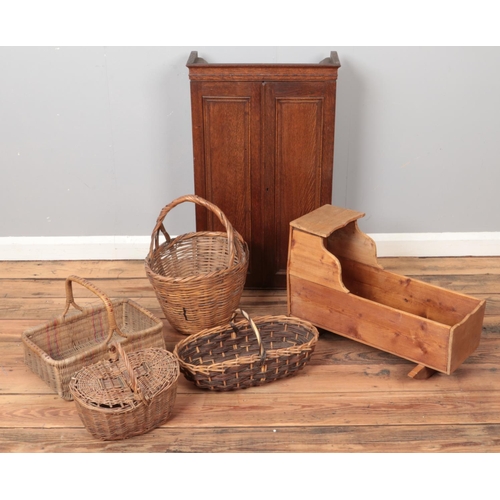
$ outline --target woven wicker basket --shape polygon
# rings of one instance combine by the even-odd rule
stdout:
[[[187,379],[200,388],[218,391],[227,391],[261,385],[294,375],[305,366],[314,351],[319,335],[317,329],[309,322],[287,316],[262,316],[252,320],[245,311],[238,309],[234,314],[241,313],[245,319],[236,323],[231,320],[228,325],[205,330],[180,341],[174,348],[174,355],[178,358],[181,371]]]
[[[149,348],[126,354],[121,345],[117,343],[110,346],[110,351],[117,353],[114,359],[104,360],[82,369],[71,379],[70,388],[78,413],[87,430],[95,437],[104,440],[119,440],[146,433],[166,422],[170,416],[175,403],[179,373],[179,365],[177,359],[165,349]]]
[[[99,361],[108,357],[110,341],[120,341],[127,351],[151,347],[164,348],[163,323],[148,311],[129,299],[111,300],[93,284],[83,278],[70,275],[66,280],[66,306],[62,315],[48,322],[24,331],[21,338],[24,348],[24,360],[31,370],[47,383],[49,387],[61,397],[67,400],[73,399],[69,390],[69,383],[72,376],[85,366]],[[101,305],[83,308],[75,303],[72,287],[74,281],[99,296],[102,301]],[[79,310],[68,313],[70,305]]]
[[[161,211],[152,234],[150,249],[145,261],[146,273],[152,285],[165,316],[176,330],[187,335],[192,334],[204,329],[226,323],[239,304],[245,283],[249,260],[248,246],[239,233],[235,231],[221,210],[211,203],[195,195],[187,195],[176,199]],[[183,202],[192,202],[208,209],[218,217],[227,232],[192,232],[171,239],[164,227],[163,220],[172,209]],[[160,231],[167,241],[160,245],[159,240]]]

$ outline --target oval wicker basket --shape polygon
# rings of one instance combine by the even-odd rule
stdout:
[[[248,246],[239,233],[235,231],[221,210],[211,203],[195,195],[184,195],[165,206],[159,215],[151,239],[150,249],[145,261],[145,270],[165,316],[174,328],[181,333],[188,335],[227,322],[238,305],[244,288],[248,268],[249,256]],[[217,216],[225,228],[227,232],[193,232],[184,234],[172,239],[164,228],[163,220],[172,209],[183,202],[192,202],[208,209]],[[160,245],[158,240],[161,232],[167,241]]]
[[[179,365],[177,360],[168,350],[157,348],[148,348],[126,354],[120,343],[113,343],[109,351],[118,353],[113,359],[105,360],[83,368],[72,378],[69,386],[79,415],[86,428],[93,436],[102,440],[120,440],[145,433],[165,423],[170,416],[176,399]]]
[[[175,347],[173,353],[178,358],[181,371],[186,378],[200,388],[218,391],[227,391],[261,385],[294,375],[303,368],[313,354],[319,335],[318,330],[309,322],[290,316],[262,316],[252,320],[245,311],[237,309],[228,325],[205,330],[180,341]],[[243,315],[244,319],[236,323],[232,321],[238,312]]]

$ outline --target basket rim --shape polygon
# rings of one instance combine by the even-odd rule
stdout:
[[[236,254],[235,242],[239,240],[244,241],[242,237],[234,228],[221,209],[212,202],[205,199],[197,194],[188,194],[179,197],[164,206],[157,218],[156,224],[152,232],[150,245],[148,255],[152,254],[155,247],[159,249],[159,236],[162,232],[167,241],[171,241],[171,237],[167,232],[164,226],[164,222],[167,215],[173,208],[185,202],[191,202],[200,207],[205,207],[208,211],[213,213],[219,220],[226,231],[223,233],[225,238],[228,242],[228,254],[229,268],[234,266],[233,260]]]
[[[61,315],[54,316],[46,321],[28,328],[23,331],[22,336],[42,330],[44,330],[50,326],[55,326],[58,324],[63,324],[75,322],[80,320],[84,317],[96,312],[99,312],[105,308],[105,304],[99,304],[92,306],[82,307],[82,311],[76,310],[66,317],[60,314]],[[114,306],[120,306],[124,304],[129,304],[135,309],[144,314],[158,324],[162,324],[162,320],[130,298],[125,298],[123,299],[112,299],[111,301]]]
[[[311,350],[317,342],[319,338],[319,332],[313,324],[305,320],[291,316],[281,315],[267,315],[253,318],[252,318],[257,327],[261,324],[270,321],[270,320],[288,324],[294,323],[304,328],[304,330],[311,332],[313,336],[309,341],[292,348],[266,349],[266,356],[263,362],[259,353],[231,359],[226,361],[217,362],[210,365],[194,365],[185,360],[180,356],[179,351],[188,344],[194,343],[201,338],[218,333],[222,333],[231,329],[228,325],[219,326],[206,329],[191,335],[180,341],[175,345],[173,353],[177,358],[181,367],[188,370],[193,373],[200,373],[207,374],[215,372],[220,373],[224,372],[228,368],[243,365],[258,363],[264,364],[268,359],[276,359],[285,355],[297,354],[304,351]],[[237,327],[241,325],[248,326],[247,320],[240,320],[234,324]]]
[[[91,405],[80,399],[75,397],[72,392],[73,401],[82,407],[85,411],[94,412],[102,415],[117,416],[121,416],[138,411],[138,409],[145,406],[143,402],[138,402],[138,404],[134,406],[129,406],[125,408],[99,408]],[[172,384],[166,386],[153,396],[153,397],[149,406],[157,404],[161,401],[161,397],[165,396],[165,393],[169,393],[177,390],[177,385],[179,378],[179,374]]]
[[[237,273],[248,267],[249,261],[249,250],[248,245],[238,233],[234,231],[236,241],[238,235],[238,242],[241,246],[240,251],[235,252],[240,258],[233,266],[207,273],[202,273],[184,277],[173,277],[167,276],[154,272],[150,265],[157,260],[155,257],[161,256],[162,252],[183,240],[196,238],[202,236],[214,236],[226,238],[226,233],[209,231],[200,231],[182,234],[174,238],[168,242],[164,242],[155,250],[147,255],[144,260],[146,271],[149,275],[158,281],[172,283],[187,283],[194,282],[224,275],[229,275]]]
[[[23,331],[21,335],[21,341],[24,346],[42,358],[44,362],[55,368],[66,365],[81,358],[99,351],[106,347],[104,342],[97,344],[84,352],[73,354],[72,356],[56,360],[52,357],[29,337],[40,333],[44,333],[49,329],[57,329],[58,326],[78,322],[93,314],[98,313],[106,309],[103,303],[98,305],[85,307],[80,311],[73,313],[68,317],[61,315],[54,317],[47,321],[38,325],[33,326]],[[144,314],[155,322],[156,324],[146,329],[135,332],[126,333],[124,340],[138,336],[143,336],[163,329],[163,321],[141,306],[131,299],[111,299],[113,306],[130,305],[139,312]]]

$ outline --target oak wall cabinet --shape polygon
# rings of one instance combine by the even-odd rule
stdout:
[[[285,288],[288,250],[289,222],[321,206],[332,202],[332,190],[336,88],[337,73],[340,63],[336,52],[316,64],[254,64],[208,63],[193,50],[188,60],[191,95],[195,193],[217,205],[223,211],[234,227],[250,245],[250,262],[246,288]],[[224,230],[214,216],[197,207],[196,216],[196,230]]]

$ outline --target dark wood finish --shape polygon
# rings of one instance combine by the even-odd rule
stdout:
[[[259,145],[261,136],[260,113],[260,85],[250,82],[242,82],[232,89],[219,82],[201,82],[195,81],[191,83],[192,102],[201,104],[192,107],[194,158],[195,193],[213,203],[223,211],[233,226],[249,245],[250,259],[247,282],[261,274],[261,261],[251,257],[264,247],[264,240],[262,224],[256,225],[254,221],[263,219],[262,206],[255,194],[260,192],[262,184],[262,172],[260,168],[261,156]],[[209,230],[224,230],[219,221],[208,212],[196,208],[196,226],[198,231]]]
[[[500,257],[461,258],[379,258],[383,268],[488,300],[480,346],[451,376],[437,373],[427,380],[409,379],[407,375],[413,363],[366,345],[322,330],[311,361],[301,374],[266,385],[225,394],[200,391],[181,377],[172,418],[159,428],[147,434],[121,441],[107,443],[93,438],[83,427],[73,403],[57,397],[23,362],[22,331],[62,312],[65,304],[64,281],[67,275],[78,274],[92,280],[113,298],[132,298],[161,318],[162,312],[144,272],[144,261],[0,262],[0,453],[191,452],[316,452],[321,453],[358,452],[500,452]],[[286,313],[286,293],[282,290],[245,290],[241,305],[251,316]],[[170,351],[184,336],[176,333],[164,319],[164,335]],[[88,291],[79,287],[75,294],[81,305],[100,302]]]
[[[286,284],[286,271],[289,222],[326,203],[331,203],[333,167],[336,81],[340,64],[335,52],[318,64],[209,64],[192,51],[187,64],[190,78],[193,134],[195,193],[220,207],[236,229],[250,245],[250,263],[247,280],[247,288],[284,288]],[[196,222],[198,230],[221,230],[219,223],[208,214],[197,208]]]

